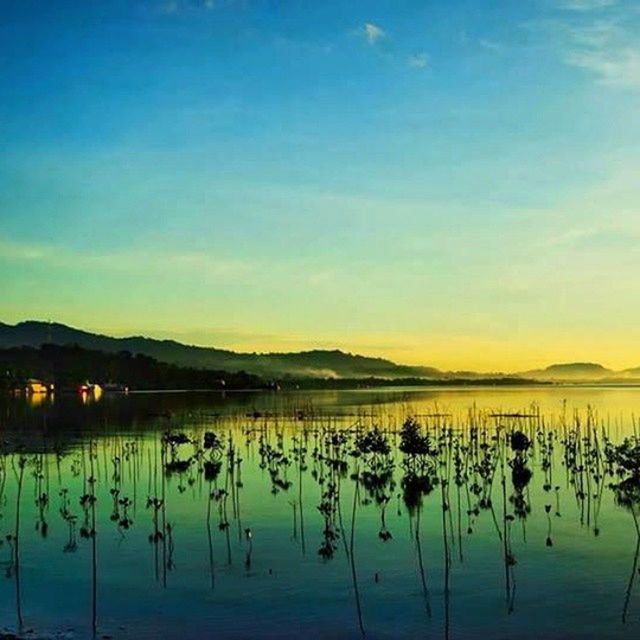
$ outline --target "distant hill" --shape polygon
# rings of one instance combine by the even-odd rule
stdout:
[[[568,363],[554,364],[542,369],[527,371],[520,375],[536,379],[553,380],[565,380],[569,381],[601,379],[609,378],[613,376],[615,372],[599,364],[587,362],[580,362],[576,363]]]
[[[26,346],[36,348],[49,343],[61,346],[77,345],[85,349],[110,353],[126,352],[148,356],[158,361],[183,367],[235,373],[245,372],[270,380],[326,378],[361,380],[371,378],[397,380],[408,379],[445,382],[466,380],[475,383],[485,380],[513,380],[516,384],[522,380],[565,383],[598,382],[603,383],[640,382],[640,367],[617,372],[596,363],[582,362],[552,364],[545,368],[509,374],[499,372],[443,371],[433,367],[401,365],[386,359],[363,356],[337,350],[314,350],[291,353],[242,353],[215,348],[187,345],[171,340],[161,340],[140,336],[117,338],[76,329],[63,324],[26,320],[15,325],[0,323],[0,349]]]
[[[269,387],[260,377],[241,372],[233,373],[196,368],[180,367],[173,364],[164,363],[142,354],[133,355],[127,352],[111,353],[85,349],[78,346],[63,346],[47,344],[39,348],[28,347],[0,348],[0,388],[21,388],[30,377],[55,384],[57,390],[75,390],[78,385],[88,380],[99,384],[116,382],[133,389],[206,389],[211,390],[264,389]]]
[[[187,345],[171,340],[159,340],[140,336],[117,338],[83,331],[62,324],[33,321],[27,321],[12,325],[0,323],[0,348],[28,346],[36,348],[48,343],[59,345],[77,345],[85,349],[116,353],[127,351],[133,354],[143,354],[159,361],[181,366],[233,372],[243,371],[268,378],[276,377],[369,378],[443,378],[447,375],[432,367],[399,365],[384,359],[355,355],[337,350],[314,350],[296,353],[242,353],[214,348]]]
[[[573,363],[554,364],[542,369],[532,370],[520,373],[519,376],[541,381],[552,382],[581,383],[622,384],[640,384],[640,367],[626,369],[621,371],[616,371],[605,367],[598,363],[584,362]]]

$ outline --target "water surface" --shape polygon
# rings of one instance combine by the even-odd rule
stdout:
[[[0,474],[0,627],[34,637],[196,638],[205,637],[418,638],[612,638],[635,637],[640,631],[640,598],[634,590],[638,569],[638,536],[632,510],[620,504],[610,485],[620,480],[606,463],[605,448],[633,435],[640,391],[634,388],[540,387],[364,390],[282,394],[135,394],[90,400],[65,395],[40,403],[5,401],[0,419],[3,441]],[[433,454],[412,457],[401,451],[401,426],[410,415],[430,437]],[[368,452],[363,440],[375,427],[391,452]],[[514,431],[526,435],[531,445],[520,453],[511,446]]]

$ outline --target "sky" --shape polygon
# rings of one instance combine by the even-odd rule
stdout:
[[[48,319],[114,335],[141,334],[246,351],[282,351],[333,348],[444,368],[514,371],[565,361],[597,361],[615,368],[640,366],[640,2],[634,0],[131,0],[0,0],[0,322]]]

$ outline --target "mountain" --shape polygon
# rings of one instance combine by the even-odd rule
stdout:
[[[597,363],[583,362],[569,363],[553,364],[543,369],[528,371],[520,374],[524,376],[535,379],[563,381],[594,380],[610,378],[614,376],[615,372]]]
[[[184,367],[158,361],[148,356],[126,352],[115,353],[84,349],[78,346],[63,346],[46,344],[39,348],[27,347],[0,348],[0,389],[24,388],[27,379],[34,378],[55,384],[56,390],[74,390],[87,380],[101,384],[115,382],[136,390],[179,389],[237,390],[269,388],[268,384],[257,376],[241,372],[236,373]]]
[[[140,336],[117,338],[76,329],[63,324],[34,321],[27,321],[12,325],[0,323],[0,349],[26,346],[38,348],[44,343],[62,346],[76,345],[85,349],[110,353],[126,352],[148,356],[160,362],[191,368],[231,372],[245,372],[268,379],[303,378],[398,379],[409,378],[439,381],[466,380],[475,382],[486,379],[506,379],[564,383],[597,382],[605,383],[626,382],[640,382],[640,367],[617,372],[593,362],[558,363],[544,368],[506,375],[500,372],[482,373],[467,371],[442,371],[433,367],[401,365],[386,359],[362,356],[335,350],[314,350],[291,353],[242,353],[221,349],[188,345],[171,340],[161,340]]]
[[[76,345],[86,349],[114,353],[126,351],[151,357],[159,361],[181,366],[233,372],[243,371],[264,377],[381,378],[442,378],[447,376],[436,368],[400,365],[385,359],[355,355],[337,350],[314,350],[295,353],[242,353],[214,348],[187,345],[171,340],[159,340],[140,336],[117,338],[83,331],[62,324],[33,321],[27,321],[12,325],[0,323],[0,349],[25,346],[38,347],[43,344]]]

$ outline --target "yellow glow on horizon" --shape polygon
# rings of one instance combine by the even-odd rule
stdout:
[[[186,330],[174,332],[163,330],[145,332],[150,337],[171,338],[184,343],[248,353],[264,353],[338,349],[353,354],[387,359],[399,364],[433,367],[447,371],[469,371],[514,373],[546,367],[552,364],[575,362],[594,362],[616,371],[640,366],[640,334],[623,336],[609,335],[598,338],[587,333],[576,332],[572,335],[536,334],[509,338],[450,335],[444,334],[434,336],[369,334],[337,336],[323,335],[316,339],[298,334],[266,336],[249,332],[239,338],[216,337],[216,330]],[[140,335],[139,331],[123,331],[117,335]]]
[[[152,325],[146,317],[129,317],[126,324],[98,323],[89,318],[56,317],[56,321],[87,331],[118,337],[141,336],[157,339],[171,339],[184,344],[230,350],[245,353],[293,352],[311,350],[338,350],[365,356],[385,358],[399,364],[418,365],[437,368],[444,371],[466,371],[514,373],[545,367],[551,364],[573,362],[594,362],[616,371],[640,366],[640,328],[621,332],[600,332],[585,328],[569,331],[515,331],[507,336],[488,331],[465,334],[453,331],[429,332],[426,328],[424,333],[394,331],[369,333],[353,330],[340,333],[329,331],[313,334],[309,331],[290,331],[285,333],[274,328],[259,326],[253,331],[250,327],[182,325],[170,317]],[[25,319],[17,317],[4,319],[13,323]]]

